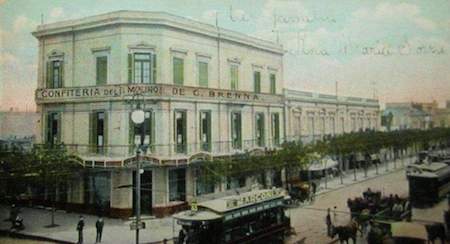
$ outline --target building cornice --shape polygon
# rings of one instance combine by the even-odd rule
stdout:
[[[378,100],[374,99],[355,97],[336,96],[334,95],[317,93],[302,91],[292,90],[288,89],[284,89],[284,96],[287,101],[294,101],[312,103],[316,103],[337,105],[358,106],[363,106],[377,108],[381,107]]]
[[[211,38],[220,38],[221,40],[233,42],[278,54],[283,55],[284,51],[281,45],[268,41],[249,36],[235,31],[225,29],[197,21],[163,12],[129,11],[118,11],[79,19],[58,22],[49,24],[39,25],[36,30],[32,34],[37,38],[41,38],[46,36],[53,35],[84,31],[101,27],[124,25],[145,25],[158,26],[185,31],[196,34],[207,36]]]

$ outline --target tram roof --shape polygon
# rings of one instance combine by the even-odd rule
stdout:
[[[450,168],[446,163],[434,162],[435,163],[424,164],[420,164],[420,165],[416,164],[408,166],[407,171],[407,175],[411,176],[426,177],[439,177],[442,175],[446,175],[450,173]]]
[[[207,211],[201,210],[195,211],[187,210],[189,211],[184,211],[174,214],[173,216],[175,219],[187,221],[209,221],[222,218],[222,215],[217,214],[211,211]]]
[[[237,195],[229,196],[213,200],[211,200],[199,203],[198,206],[209,209],[217,213],[223,213],[245,207],[268,201],[285,197],[285,193],[284,189],[278,188],[274,188],[272,189],[254,190]]]

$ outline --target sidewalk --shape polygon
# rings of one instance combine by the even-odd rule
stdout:
[[[50,228],[44,227],[50,224],[51,220],[51,212],[43,209],[23,208],[21,212],[26,229],[20,232],[23,235],[44,237],[53,240],[63,242],[76,243],[78,239],[78,234],[76,230],[79,214],[75,213],[66,213],[63,211],[56,211],[55,216],[55,223],[60,225],[58,227]],[[398,171],[408,164],[414,162],[415,157],[405,158],[403,166],[400,159],[396,161],[397,166],[394,170],[394,162],[389,162],[387,171],[384,163],[378,168],[379,174],[376,174],[375,166],[367,170],[367,177],[364,177],[364,170],[357,172],[357,180],[354,181],[353,171],[348,171],[343,178],[343,183],[342,185],[340,177],[329,178],[325,189],[325,182],[321,181],[318,187],[317,195],[325,194],[332,191],[386,174]],[[178,234],[179,228],[170,216],[165,218],[144,220],[146,223],[146,229],[140,231],[140,242],[144,243],[161,242],[164,238],[169,240]],[[135,239],[135,231],[130,231],[130,225],[131,221],[125,221],[120,219],[104,218],[105,224],[103,234],[102,243],[132,243]],[[91,215],[83,215],[85,219],[84,237],[85,243],[95,243],[95,238],[96,234],[95,223],[98,217]],[[8,231],[10,227],[10,222],[2,221],[9,216],[9,206],[0,205],[0,230]]]
[[[321,180],[317,190],[316,195],[320,195],[332,191],[354,184],[365,181],[371,179],[400,170],[404,169],[408,165],[414,163],[416,159],[416,156],[409,157],[405,157],[404,159],[398,159],[394,162],[395,161],[387,161],[387,168],[385,163],[381,163],[378,167],[378,175],[375,165],[367,169],[367,177],[365,177],[364,170],[356,170],[356,181],[354,180],[355,178],[353,170],[349,170],[343,175],[341,184],[341,177],[337,176],[338,177],[329,178],[326,183],[324,179]]]
[[[44,227],[51,223],[51,212],[47,210],[30,208],[21,208],[21,215],[24,220],[25,230],[18,232],[27,236],[42,237],[59,242],[74,243],[78,242],[78,235],[76,228],[80,214],[74,213],[66,213],[63,211],[57,211],[55,214],[55,223],[60,226],[49,228]],[[103,230],[102,243],[130,243],[135,241],[135,231],[130,230],[130,225],[131,221],[125,221],[120,219],[104,218],[105,225]],[[140,243],[149,243],[162,241],[164,239],[171,239],[173,236],[172,217],[167,218],[144,220],[146,223],[146,229],[140,231]],[[95,225],[97,217],[92,215],[83,215],[85,220],[85,227],[83,232],[84,236],[84,243],[95,243],[96,232]],[[0,205],[0,230],[8,231],[11,225],[10,222],[4,221],[9,215],[9,206]],[[178,229],[175,229],[176,233],[178,233]]]

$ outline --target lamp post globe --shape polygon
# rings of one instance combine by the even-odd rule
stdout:
[[[131,120],[132,118],[133,123],[138,124],[142,124],[144,122],[145,118],[145,112],[143,110],[139,109],[134,111],[133,111],[131,115]]]

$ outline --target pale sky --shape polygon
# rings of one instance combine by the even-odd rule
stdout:
[[[443,104],[445,100],[450,99],[450,1],[446,0],[425,1],[421,0],[402,1],[344,0],[340,1],[332,0],[269,0],[265,1],[227,0],[200,0],[196,1],[178,0],[129,0],[125,1],[104,0],[0,0],[0,110],[16,107],[22,110],[35,108],[33,96],[37,81],[37,40],[30,34],[41,21],[41,13],[45,23],[84,17],[117,10],[129,10],[164,11],[211,24],[215,24],[215,12],[218,12],[219,26],[272,41],[279,41],[287,51],[284,60],[285,83],[288,88],[334,94],[338,82],[338,95],[379,98],[381,103],[410,101],[425,102],[434,99]]]

